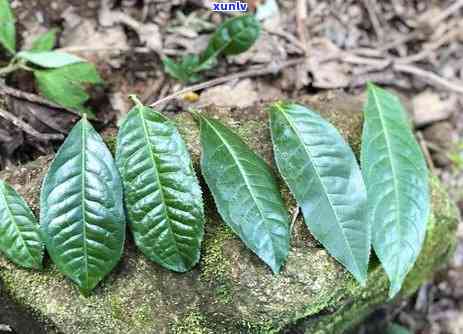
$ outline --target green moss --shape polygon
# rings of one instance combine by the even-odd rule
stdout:
[[[204,316],[197,310],[191,310],[183,317],[172,326],[171,331],[172,334],[213,334],[214,332],[209,329],[205,326],[206,321]]]
[[[112,155],[115,156],[117,144],[117,137],[115,136],[108,136],[104,138],[104,141]]]

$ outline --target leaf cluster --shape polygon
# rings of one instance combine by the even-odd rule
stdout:
[[[260,34],[260,24],[254,16],[250,15],[242,15],[227,20],[219,26],[210,39],[207,48],[198,55],[193,54],[185,55],[178,63],[168,57],[162,59],[164,66],[166,72],[174,78],[186,83],[190,83],[195,82],[201,79],[199,72],[213,68],[217,64],[217,60],[220,55],[236,55],[244,52],[252,46],[258,38]]]
[[[39,92],[50,100],[62,106],[76,110],[82,113],[93,114],[84,104],[90,98],[85,89],[87,84],[101,84],[102,80],[99,75],[94,65],[80,58],[62,51],[53,51],[56,41],[56,30],[51,30],[37,37],[29,50],[16,51],[16,40],[15,19],[7,0],[0,0],[0,44],[8,53],[11,57],[10,63],[4,68],[0,68],[0,74],[9,74],[15,70],[20,69],[33,72]]]
[[[71,132],[56,155],[43,182],[41,197],[40,231],[32,213],[20,196],[8,185],[0,182],[0,250],[14,262],[28,268],[41,268],[43,242],[56,266],[87,294],[114,268],[121,256],[124,243],[127,217],[136,245],[147,258],[170,270],[184,272],[194,267],[199,260],[204,230],[204,213],[201,189],[187,148],[174,123],[154,109],[144,106],[134,97],[136,104],[122,124],[118,134],[115,162],[101,138],[84,116]],[[408,124],[405,112],[397,97],[370,83],[364,111],[365,118],[362,144],[361,169],[351,149],[334,126],[307,107],[289,102],[275,102],[268,109],[275,161],[279,172],[300,206],[308,229],[333,257],[349,271],[361,285],[366,284],[371,243],[391,282],[390,297],[394,296],[399,290],[407,273],[412,267],[422,247],[429,210],[428,172],[420,149]],[[222,219],[245,244],[252,251],[276,273],[280,271],[288,256],[290,244],[290,230],[288,212],[282,199],[277,180],[267,163],[247,146],[239,136],[219,121],[192,110],[199,127],[202,150],[201,171]]]

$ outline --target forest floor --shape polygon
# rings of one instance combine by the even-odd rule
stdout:
[[[190,106],[201,107],[211,105],[243,107],[280,98],[290,98],[334,89],[362,95],[367,81],[372,81],[396,91],[402,98],[414,122],[417,137],[427,157],[429,167],[441,178],[459,207],[463,209],[463,121],[463,1],[349,0],[318,1],[314,0],[248,0],[250,10],[257,11],[263,27],[261,36],[252,49],[240,55],[220,59],[217,67],[207,71],[203,81],[219,79],[220,85],[210,84],[192,94],[171,99],[157,106],[165,111],[178,112]],[[204,50],[211,32],[228,16],[212,12],[210,1],[206,0],[55,0],[13,0],[12,4],[17,20],[19,45],[29,45],[36,36],[52,28],[58,28],[58,48],[80,56],[96,64],[105,82],[105,86],[92,90],[90,105],[96,112],[96,124],[100,130],[114,128],[132,106],[127,95],[136,93],[144,103],[151,104],[178,91],[184,87],[165,73],[160,59],[165,56],[175,57]],[[393,322],[400,323],[414,333],[463,333],[463,229],[459,229],[460,244],[448,268],[438,273],[432,282],[423,285],[415,296],[379,310],[359,329],[359,333],[377,333],[370,325]],[[29,72],[17,72],[0,83],[0,94],[15,98],[10,106],[12,114],[40,133],[65,135],[78,118],[67,110],[53,110],[21,93],[37,93]],[[41,155],[53,152],[61,141],[45,140],[22,126],[15,125],[0,117],[0,169],[11,168]],[[0,333],[8,331],[8,324],[0,324]],[[0,52],[0,64],[4,61]],[[239,73],[238,78],[229,75]],[[5,84],[14,89],[5,89]]]

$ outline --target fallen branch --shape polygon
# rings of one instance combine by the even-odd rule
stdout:
[[[412,65],[400,64],[394,64],[393,69],[397,71],[414,75],[423,79],[430,84],[441,87],[463,94],[463,85],[453,82],[443,78],[432,72],[424,70]]]
[[[15,97],[19,99],[25,100],[29,102],[43,105],[52,108],[63,110],[78,116],[80,116],[80,113],[74,110],[61,106],[50,101],[40,96],[35,94],[29,93],[13,88],[0,83],[0,93]]]
[[[42,141],[59,140],[60,140],[64,139],[64,135],[60,134],[44,134],[37,131],[28,124],[23,121],[5,110],[0,108],[0,117],[1,117],[11,122],[16,126],[21,129],[28,134]]]
[[[244,78],[275,74],[281,71],[282,69],[304,63],[306,57],[301,57],[284,62],[280,64],[276,64],[273,66],[265,66],[259,68],[236,73],[226,76],[218,78],[202,83],[184,88],[172,94],[158,100],[150,105],[151,107],[155,107],[181,96],[187,93],[215,86],[231,81]]]

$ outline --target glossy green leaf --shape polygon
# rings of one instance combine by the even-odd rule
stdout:
[[[366,218],[366,192],[361,173],[352,150],[335,128],[318,114],[303,106],[291,103],[278,102],[269,107],[271,135],[274,147],[275,159],[279,170],[301,208],[306,223],[314,237],[327,249],[329,253],[348,269],[361,284],[366,282],[370,249],[370,227]]]
[[[274,176],[268,165],[247,146],[236,134],[216,120],[204,116],[196,115],[200,123],[200,133],[202,148],[201,167],[204,178],[212,194],[219,212],[225,223],[243,240],[245,244],[277,273],[287,258],[289,248],[289,224],[287,210],[284,205]]]
[[[41,230],[48,252],[60,271],[76,283],[84,294],[88,294],[113,268],[121,258],[125,236],[125,217],[123,207],[123,193],[122,184],[117,168],[109,151],[98,134],[87,120],[85,114],[83,119],[73,128],[68,137],[57,153],[43,182],[41,194]]]
[[[41,35],[35,39],[30,50],[31,51],[36,52],[40,52],[51,51],[53,48],[56,42],[56,30],[52,29]]]
[[[167,73],[178,80],[185,82],[194,82],[200,80],[199,72],[210,69],[217,64],[217,57],[221,54],[230,55],[234,55],[247,51],[255,42],[260,34],[260,25],[253,15],[243,15],[225,21],[216,31],[211,38],[206,49],[199,55],[188,55],[183,57],[181,61],[177,63],[166,56],[163,60],[164,68]]]
[[[362,167],[368,195],[368,217],[372,225],[373,246],[390,280],[390,297],[394,296],[400,289],[405,278],[420,252],[424,240],[429,209],[428,171],[421,151],[408,124],[406,113],[397,97],[380,88],[370,84],[368,88],[368,99],[364,109],[364,115],[365,119],[362,142]]]
[[[260,24],[254,16],[250,15],[244,15],[235,17],[224,22],[216,31],[210,40],[207,48],[200,58],[202,63],[206,62],[209,59],[217,57],[221,52],[225,55],[234,55],[242,53],[248,50],[253,45],[260,35]]]
[[[85,60],[70,54],[62,52],[56,51],[22,51],[17,54],[17,57],[25,60],[39,66],[46,68],[58,68],[69,65],[85,62]]]
[[[204,216],[201,190],[198,183],[186,145],[172,122],[156,111],[140,104],[131,110],[119,131],[117,149],[117,163],[124,183],[125,193],[125,201],[131,228],[136,244],[147,257],[168,269],[180,272],[188,271],[198,262],[203,234]]]
[[[103,82],[93,64],[87,63],[79,63],[73,65],[65,66],[60,68],[48,70],[38,70],[34,71],[34,75],[37,81],[39,91],[47,98],[56,103],[66,107],[80,111],[84,113],[90,113],[89,109],[84,106],[85,102],[89,99],[89,95],[85,92],[85,84],[98,84]]]
[[[16,36],[15,23],[14,16],[11,10],[8,0],[0,0],[0,44],[7,50],[12,54],[15,54],[16,50]]]
[[[0,252],[4,253],[11,261],[25,268],[42,269],[43,249],[43,245],[39,233],[39,226],[30,208],[19,194],[8,184],[0,179]]]

